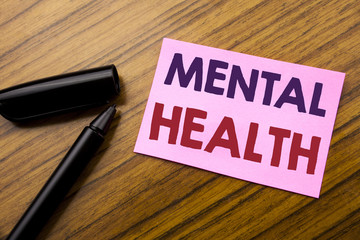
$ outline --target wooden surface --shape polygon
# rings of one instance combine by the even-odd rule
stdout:
[[[234,1],[88,1],[2,0],[0,10],[0,89],[39,78],[113,63],[117,66],[121,79],[122,94],[115,101],[121,113],[112,126],[109,137],[90,163],[40,234],[39,239],[250,239],[357,239],[360,235],[360,142],[359,125],[360,91],[360,4],[355,0],[337,1],[278,1],[274,0]],[[164,37],[280,60],[344,72],[346,77],[334,130],[320,197],[316,199],[227,177],[174,163],[133,153],[133,149],[152,82],[162,41]],[[81,131],[103,107],[48,118],[25,124],[14,124],[0,117],[0,238],[5,238],[38,192]]]

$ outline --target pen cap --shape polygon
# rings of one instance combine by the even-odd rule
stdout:
[[[9,120],[14,121],[20,121],[40,117],[46,115],[107,103],[114,96],[119,94],[120,90],[118,73],[114,65],[107,66],[80,71],[45,78],[14,86],[6,89],[0,90],[0,113]]]

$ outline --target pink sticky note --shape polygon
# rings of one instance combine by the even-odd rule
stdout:
[[[345,74],[337,72],[274,60],[164,38],[152,87],[135,147],[135,152],[161,158],[244,180],[315,197],[319,197],[326,161]]]

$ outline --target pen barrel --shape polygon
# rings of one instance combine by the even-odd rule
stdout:
[[[34,239],[38,233],[70,189],[71,187],[96,151],[104,140],[103,136],[98,133],[89,127],[86,127],[79,136],[76,141],[36,197],[12,231],[8,237],[7,240],[22,239]]]

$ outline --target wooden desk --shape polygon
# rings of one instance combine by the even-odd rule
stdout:
[[[268,1],[264,0],[244,1],[77,1],[3,0],[0,9],[0,89],[47,76],[115,63],[121,76],[122,94],[115,101],[121,113],[113,124],[108,138],[40,234],[38,239],[234,239],[355,239],[360,236],[360,150],[359,146],[360,72],[360,5],[357,0],[337,1]],[[176,39],[249,54],[343,72],[346,76],[332,140],[320,197],[316,199],[227,177],[174,163],[133,153],[134,146],[153,78],[163,37]],[[95,108],[40,120],[27,124],[14,124],[0,117],[0,237],[5,238],[38,192],[81,131],[102,108]]]

